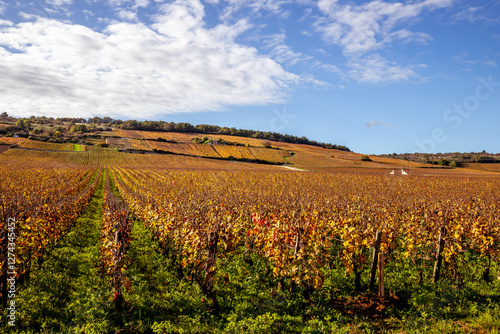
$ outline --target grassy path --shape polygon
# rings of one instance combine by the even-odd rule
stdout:
[[[18,316],[16,330],[31,333],[67,333],[90,332],[94,331],[101,332],[113,322],[111,311],[112,307],[111,292],[107,277],[99,274],[99,254],[100,242],[99,237],[101,228],[103,188],[103,173],[98,187],[84,214],[78,219],[76,224],[53,251],[40,268],[33,272],[30,281],[20,288],[16,300]]]
[[[175,272],[167,265],[168,261],[161,252],[157,242],[153,241],[150,231],[146,229],[141,222],[135,221],[132,228],[130,248],[127,253],[129,257],[133,259],[131,266],[127,269],[127,275],[131,282],[131,290],[124,293],[125,304],[124,306],[125,312],[123,316],[124,330],[131,333],[168,333],[181,324],[189,328],[196,328],[195,333],[208,333],[210,326],[210,321],[199,311],[206,308],[202,301],[201,293],[196,285],[192,285],[178,278]]]
[[[194,326],[200,328],[200,333],[206,333],[203,326],[197,321],[201,319],[193,319],[193,314],[203,306],[201,302],[201,294],[198,290],[197,286],[193,286],[178,278],[176,274],[168,264],[168,260],[162,253],[158,243],[154,241],[151,232],[139,221],[134,221],[132,226],[130,246],[127,252],[127,257],[133,260],[126,274],[131,283],[131,291],[124,291],[124,313],[122,318],[123,330],[132,333],[148,333],[155,332],[162,333],[167,332],[180,322],[189,323],[190,327]],[[110,180],[110,187],[115,196],[120,198],[112,177]]]

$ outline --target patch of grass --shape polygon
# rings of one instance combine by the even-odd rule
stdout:
[[[84,328],[91,322],[95,328],[107,328],[112,321],[110,314],[112,309],[109,297],[112,291],[106,278],[99,274],[99,237],[102,215],[103,173],[99,185],[92,199],[83,215],[78,220],[74,227],[51,252],[49,256],[40,267],[33,271],[30,280],[20,287],[19,292],[16,297],[16,304],[17,318],[15,332],[39,333],[66,332],[85,332]]]

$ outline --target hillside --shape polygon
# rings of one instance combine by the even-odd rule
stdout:
[[[0,115],[0,135],[9,136],[18,136],[42,141],[61,142],[77,142],[86,137],[85,133],[99,131],[109,131],[113,129],[148,131],[159,133],[193,133],[209,135],[219,135],[251,138],[309,145],[346,151],[351,151],[347,147],[330,143],[317,142],[308,138],[268,131],[261,131],[223,127],[215,125],[200,124],[195,126],[191,124],[160,121],[142,121],[130,120],[124,121],[112,119],[108,117],[95,117],[87,119],[81,118],[52,118],[31,116],[30,118],[14,118],[5,112]]]
[[[321,146],[223,134],[207,134],[195,132],[125,130],[115,127],[109,123],[76,123],[72,120],[39,118],[28,120],[21,120],[9,117],[3,117],[0,123],[0,133],[4,133],[0,140],[0,154],[6,159],[42,159],[54,162],[104,166],[184,168],[207,169],[254,169],[267,170],[285,166],[307,171],[350,171],[388,174],[395,169],[395,175],[402,175],[402,168],[411,174],[424,175],[447,174],[451,175],[480,174],[487,171],[498,172],[497,164],[473,163],[464,163],[458,168],[452,168],[443,164],[433,164],[417,161],[402,160],[400,156],[368,156],[352,152],[347,149],[334,149]]]
[[[43,142],[17,137],[0,137],[0,159],[29,160],[47,160],[57,163],[68,163],[82,165],[134,167],[158,167],[174,169],[251,170],[275,170],[286,166],[308,171],[373,173],[388,174],[394,169],[396,175],[401,175],[402,168],[414,175],[438,175],[442,174],[455,175],[485,173],[480,171],[473,172],[473,168],[486,170],[483,164],[470,164],[465,168],[449,168],[438,166],[429,167],[425,164],[394,159],[371,156],[371,161],[362,161],[362,154],[299,144],[293,144],[260,140],[249,138],[222,136],[211,138],[199,134],[179,133],[163,133],[160,140],[151,138],[157,133],[125,130],[115,130],[111,132],[102,132],[88,133],[93,137],[94,145]]]

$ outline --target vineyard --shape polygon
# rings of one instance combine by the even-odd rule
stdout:
[[[347,274],[355,276],[355,289],[361,290],[361,276],[368,263],[369,248],[373,248],[375,231],[383,231],[380,251],[386,253],[388,261],[399,263],[410,261],[416,268],[433,266],[440,231],[445,231],[443,258],[456,279],[462,280],[459,268],[464,265],[463,254],[473,251],[486,261],[485,272],[489,274],[491,263],[498,263],[498,241],[500,236],[499,211],[499,184],[497,179],[466,180],[459,183],[455,180],[401,180],[397,182],[386,177],[323,175],[307,176],[290,174],[242,175],[237,174],[170,172],[166,173],[119,170],[117,178],[120,194],[137,217],[154,231],[164,248],[176,250],[178,265],[199,279],[214,274],[206,268],[216,270],[217,247],[211,245],[214,241],[221,244],[221,250],[226,257],[229,252],[242,252],[249,256],[253,254],[265,258],[273,275],[280,280],[289,279],[291,284],[303,284],[310,302],[312,290],[322,286],[324,280],[322,268],[336,256],[344,265]],[[418,272],[421,278],[424,272],[421,268]],[[203,274],[196,273],[204,266]],[[218,303],[213,295],[214,308]]]
[[[57,143],[43,142],[21,138],[5,137],[0,139],[0,144],[14,144],[20,147],[30,149],[50,151],[74,151],[74,145],[67,143],[63,144]]]
[[[283,150],[261,140],[241,138],[221,135],[210,139],[199,134],[179,133],[163,133],[143,131],[121,130],[114,130],[113,134],[118,137],[110,137],[106,139],[106,143],[113,147],[123,150],[157,151],[189,156],[211,158],[217,158],[233,160],[256,161],[277,164],[283,164],[288,161],[285,159],[291,156],[289,150]],[[193,138],[201,141],[205,140],[211,143],[193,143]]]
[[[483,333],[500,331],[500,180],[496,174],[479,171],[455,171],[419,172],[408,176],[390,175],[375,168],[338,168],[333,172],[326,167],[316,172],[291,171],[272,166],[177,155],[119,153],[112,149],[96,147],[82,152],[57,152],[10,149],[0,154],[0,279],[2,302],[2,330],[31,333],[45,332],[216,333],[349,333],[376,332],[415,333],[420,332]],[[242,155],[262,150],[261,154],[281,151],[255,147],[204,145],[207,149],[226,154],[238,149]],[[315,164],[322,151],[318,148],[288,146],[283,151],[311,152],[298,158]],[[196,145],[150,141],[162,145]],[[352,156],[332,151],[346,161]],[[375,287],[384,280],[383,292]]]

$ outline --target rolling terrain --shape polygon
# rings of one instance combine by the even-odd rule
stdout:
[[[251,138],[223,135],[209,135],[194,133],[160,132],[114,129],[110,131],[89,132],[84,144],[60,143],[45,142],[19,137],[0,137],[0,149],[1,159],[18,159],[43,158],[54,162],[101,166],[184,168],[229,170],[236,169],[276,170],[280,165],[306,171],[339,172],[351,171],[382,174],[388,174],[395,169],[395,175],[402,175],[401,170],[403,169],[413,175],[473,175],[500,171],[498,164],[486,164],[474,163],[464,164],[462,168],[451,168],[385,157],[369,156],[357,153],[302,144],[297,144]]]

